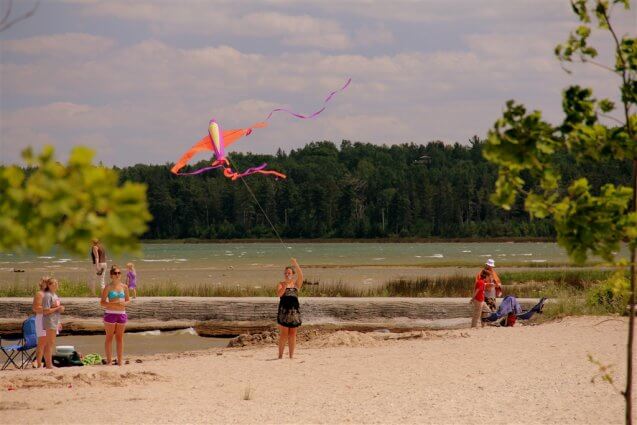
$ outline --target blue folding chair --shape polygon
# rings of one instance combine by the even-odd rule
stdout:
[[[37,337],[35,323],[35,316],[32,316],[23,322],[22,329],[22,337],[19,339],[0,338],[0,350],[6,357],[1,370],[4,370],[11,365],[18,369],[22,369],[32,364],[35,359],[37,344]],[[18,344],[6,345],[2,345],[3,340],[12,341],[19,341]]]

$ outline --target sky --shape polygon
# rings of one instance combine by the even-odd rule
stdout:
[[[314,120],[299,120],[283,114],[274,115],[268,128],[260,129],[232,146],[233,151],[268,153],[299,148],[312,141],[330,140],[340,145],[341,139],[379,144],[443,142],[467,144],[473,135],[484,138],[510,98],[542,111],[546,119],[557,124],[561,118],[561,92],[569,83],[594,87],[596,97],[617,98],[618,79],[609,71],[590,65],[572,65],[570,75],[563,71],[553,53],[555,45],[564,41],[578,24],[567,0],[341,0],[337,1],[279,0],[181,0],[43,0],[34,16],[0,33],[0,165],[17,162],[24,147],[53,145],[63,160],[73,146],[84,145],[96,150],[95,160],[107,165],[160,164],[171,162],[207,133],[208,121],[214,117],[224,129],[241,128],[264,119],[273,108],[284,107],[307,114],[320,108],[326,95],[352,78],[351,86],[331,100],[326,110]],[[618,32],[635,34],[637,13],[616,9]],[[610,39],[601,33],[592,40],[601,52],[600,62],[611,64]],[[14,0],[14,16],[30,9],[36,1]]]

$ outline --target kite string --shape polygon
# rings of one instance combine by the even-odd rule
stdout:
[[[243,176],[240,176],[240,179],[244,184],[246,188],[256,203],[270,225],[272,229],[287,253],[287,247],[283,241],[275,227],[264,209],[261,205],[251,189],[248,184],[245,180]],[[228,156],[226,158],[233,168],[236,170],[238,168],[232,162]]]

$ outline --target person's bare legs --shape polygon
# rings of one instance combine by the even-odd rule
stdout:
[[[123,340],[125,328],[126,325],[118,322],[115,326],[115,334],[117,354],[117,360],[118,366],[123,366]]]
[[[288,333],[288,344],[289,358],[292,359],[294,354],[296,343],[297,328],[289,328]]]
[[[36,357],[35,362],[37,368],[39,368],[43,366],[43,362],[42,362],[44,354],[44,350],[46,343],[46,336],[44,336],[37,338],[37,340]]]
[[[116,324],[110,323],[104,323],[106,335],[105,340],[105,353],[108,366],[112,364],[112,343],[115,333]]]
[[[289,328],[279,325],[279,329],[278,354],[278,359],[282,359],[285,346],[286,343],[288,339],[288,332]]]
[[[478,327],[478,323],[480,320],[482,310],[482,306],[483,302],[472,299],[471,302],[473,309],[471,326],[472,328],[476,328]]]
[[[44,349],[44,353],[46,366],[47,369],[53,369],[52,354],[55,346],[56,338],[56,329],[46,329],[46,341]]]

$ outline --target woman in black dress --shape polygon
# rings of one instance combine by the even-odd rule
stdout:
[[[278,358],[282,359],[285,346],[287,340],[289,356],[291,360],[295,351],[297,328],[302,324],[299,306],[298,294],[303,282],[303,276],[302,271],[296,260],[297,259],[291,258],[292,267],[286,267],[284,273],[284,281],[280,282],[277,287],[276,293],[280,300],[278,310],[277,321],[280,333],[278,347]]]

